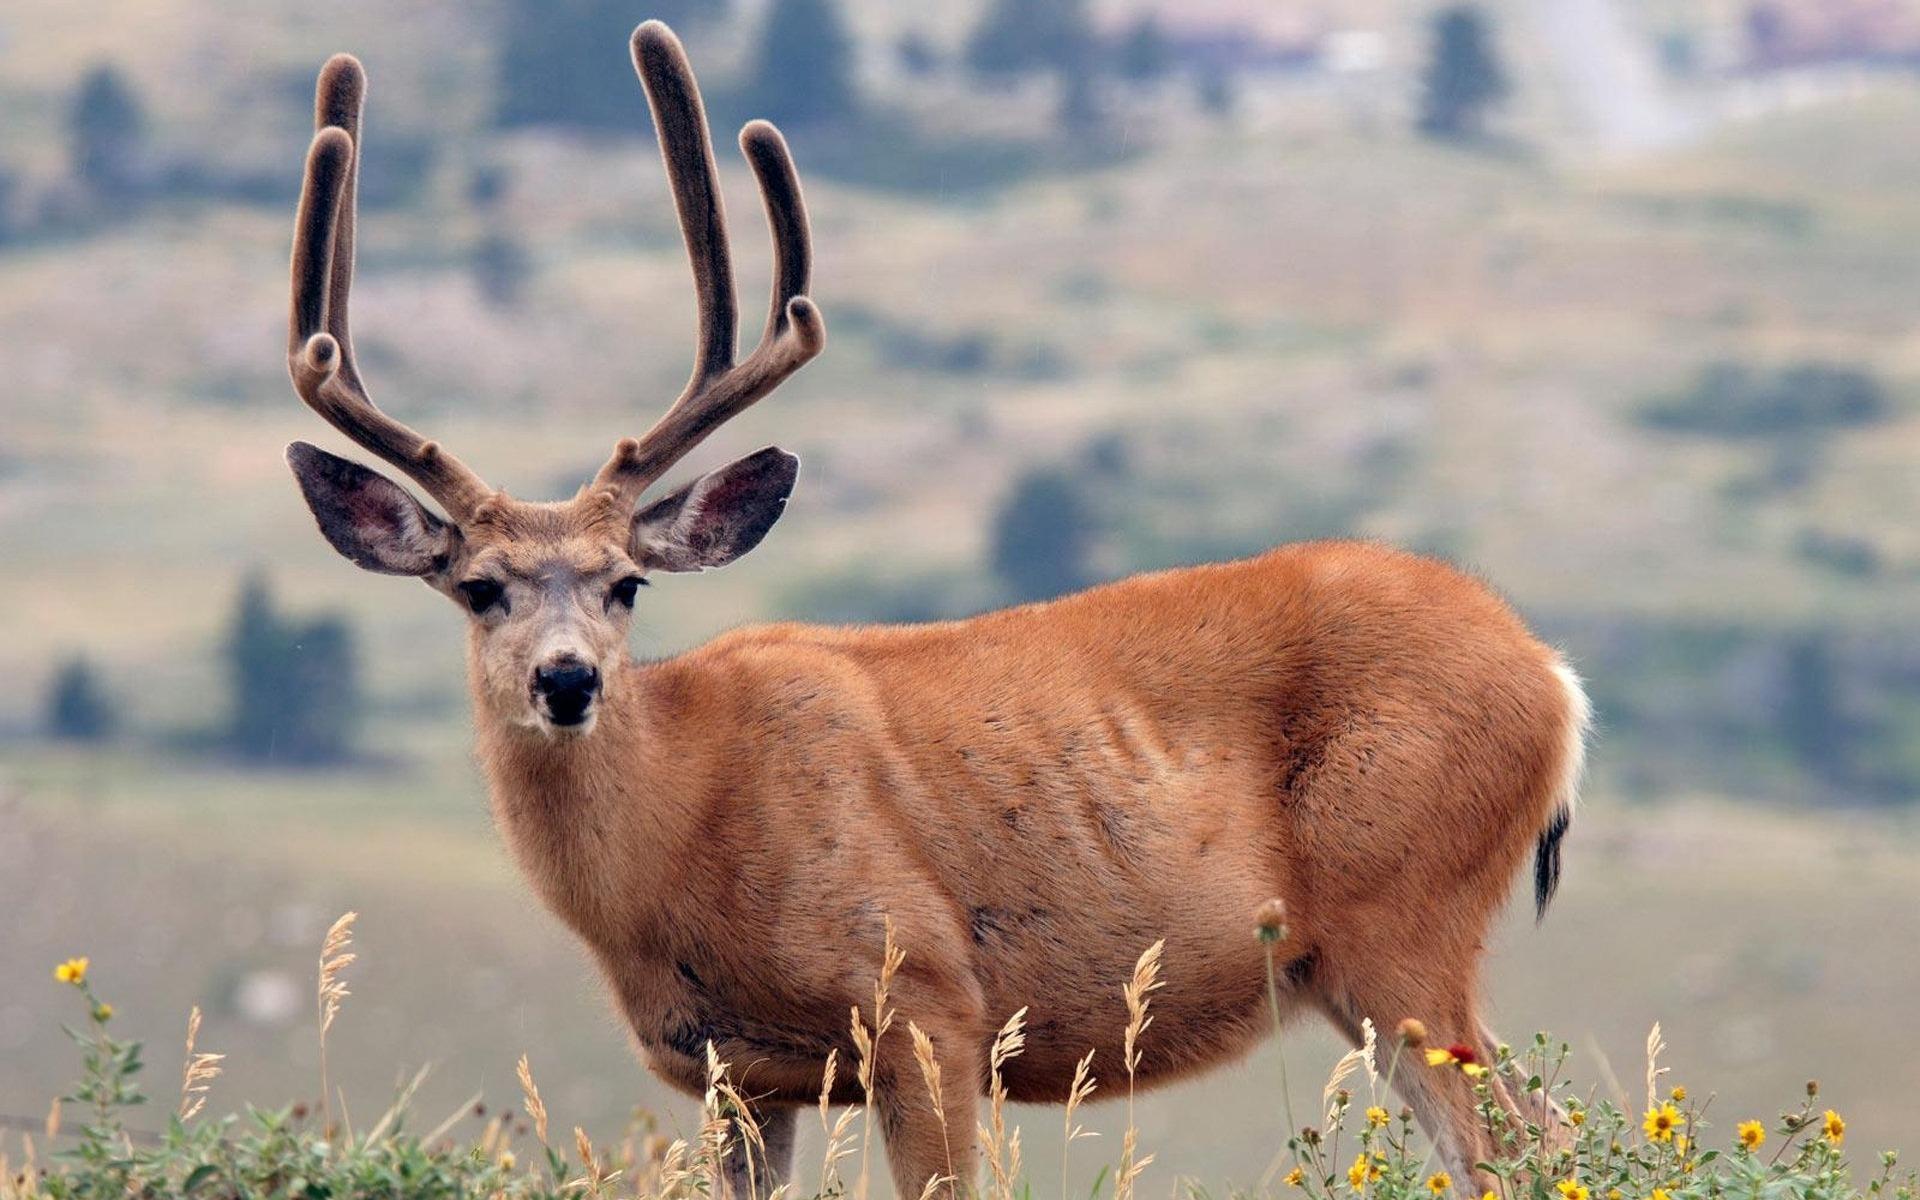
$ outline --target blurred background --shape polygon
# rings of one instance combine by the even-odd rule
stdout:
[[[188,1005],[207,1010],[201,1047],[230,1053],[213,1109],[316,1099],[312,961],[328,921],[358,908],[360,958],[331,1053],[355,1114],[384,1108],[397,1075],[429,1061],[425,1122],[472,1093],[513,1104],[512,1062],[526,1051],[557,1118],[606,1136],[643,1104],[671,1131],[693,1123],[634,1063],[585,959],[503,861],[469,754],[460,615],[418,584],[357,573],[317,538],[280,457],[293,437],[344,448],[293,396],[283,372],[286,251],[317,66],[337,49],[359,53],[371,73],[354,331],[374,397],[520,497],[561,498],[678,392],[692,352],[692,291],[625,38],[640,18],[664,16],[687,38],[717,128],[749,330],[768,268],[756,196],[727,134],[752,115],[783,124],[808,187],[830,351],[682,472],[776,441],[805,460],[795,504],[760,552],[717,576],[666,578],[644,596],[635,652],[662,655],[754,619],[911,620],[963,614],[1132,572],[1332,535],[1387,539],[1482,571],[1580,666],[1600,710],[1594,771],[1559,907],[1538,931],[1519,912],[1491,950],[1496,1022],[1511,1038],[1549,1027],[1575,1043],[1579,1078],[1637,1097],[1647,1026],[1663,1021],[1678,1082],[1718,1090],[1721,1127],[1792,1104],[1816,1075],[1862,1149],[1920,1139],[1920,1060],[1910,1040],[1920,963],[1920,188],[1920,1],[1889,0],[962,0],[933,7],[867,0],[99,1],[0,12],[0,1042],[0,1113],[34,1125],[74,1069],[51,965],[83,952],[167,1087]],[[1272,1051],[1143,1108],[1153,1191],[1183,1176],[1258,1183],[1281,1129]],[[1309,1027],[1287,1042],[1298,1097],[1315,1094],[1336,1047]],[[1052,1164],[1052,1114],[1027,1113],[1029,1161]]]

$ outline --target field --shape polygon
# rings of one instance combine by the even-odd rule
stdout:
[[[1850,1117],[1850,1146],[1920,1148],[1920,1058],[1907,1043],[1920,961],[1920,820],[1902,803],[1920,795],[1920,471],[1920,166],[1900,148],[1920,121],[1920,84],[1890,72],[1841,99],[1716,126],[1679,146],[1629,157],[1592,154],[1570,122],[1527,5],[1499,4],[1521,86],[1506,142],[1464,150],[1414,138],[1401,119],[1419,27],[1394,5],[1325,6],[1386,30],[1395,64],[1355,95],[1314,76],[1252,80],[1234,120],[1206,120],[1178,102],[1132,104],[1096,166],[1043,165],[993,185],[878,189],[811,172],[807,136],[794,136],[813,219],[828,353],[695,456],[700,467],[776,441],[806,463],[790,513],[754,556],[714,576],[661,580],[643,599],[635,652],[665,654],[750,620],[962,611],[999,601],[989,546],[996,507],[1023,472],[1120,458],[1098,489],[1097,574],[1233,555],[1329,533],[1381,538],[1442,554],[1481,572],[1570,649],[1604,702],[1593,777],[1558,908],[1538,930],[1517,909],[1490,952],[1497,1025],[1514,1039],[1544,1027],[1573,1040],[1582,1078],[1634,1082],[1648,1026],[1663,1023],[1675,1080],[1711,1082],[1718,1131],[1796,1100],[1808,1076]],[[478,1090],[494,1108],[518,1103],[512,1064],[528,1053],[558,1122],[610,1138],[636,1103],[686,1133],[698,1117],[635,1066],[583,956],[513,875],[493,836],[468,746],[457,619],[426,588],[351,571],[315,537],[280,457],[294,437],[342,448],[290,395],[282,367],[288,210],[279,203],[161,199],[126,219],[0,245],[0,613],[0,1115],[34,1122],[72,1073],[52,964],[81,953],[165,1075],[191,1004],[208,1012],[202,1044],[231,1054],[213,1108],[316,1098],[311,971],[321,932],[343,910],[361,912],[353,998],[333,1033],[334,1070],[358,1112],[383,1108],[399,1077],[432,1062],[420,1105],[429,1122]],[[690,293],[657,160],[643,141],[485,130],[487,61],[453,5],[268,6],[244,23],[220,6],[167,2],[6,20],[0,43],[0,163],[42,183],[62,170],[62,96],[87,62],[114,57],[146,91],[159,142],[290,178],[306,133],[298,95],[325,50],[362,48],[374,80],[370,125],[442,147],[411,198],[364,215],[355,326],[375,397],[519,496],[561,497],[679,389],[690,352]],[[359,764],[309,773],[241,766],[206,750],[229,702],[219,653],[239,579],[256,568],[296,613],[342,612],[358,636],[369,699]],[[1889,400],[1872,422],[1788,438],[1679,434],[1644,417],[1717,361],[1771,369],[1811,360],[1870,372]],[[1272,1049],[1242,1067],[1147,1099],[1138,1116],[1155,1196],[1180,1179],[1257,1182],[1280,1146]],[[1831,638],[1842,713],[1871,733],[1874,770],[1834,776],[1792,746],[1776,642]],[[71,652],[98,662],[130,732],[100,752],[52,746],[36,732],[46,681]],[[750,180],[721,146],[743,302],[757,306],[767,261]],[[518,301],[489,300],[471,265],[487,220],[511,227],[530,263]],[[1286,1041],[1297,1099],[1317,1090],[1339,1048],[1305,1026]],[[1057,1121],[1021,1113],[1042,1191],[1057,1158]],[[894,6],[847,5],[872,44],[904,31]],[[469,180],[484,168],[511,180],[491,217],[476,214]],[[732,26],[693,45],[725,74],[743,53]],[[1090,1156],[1117,1157],[1121,1111],[1104,1105]],[[1714,657],[1701,647],[1727,631],[1760,650]],[[946,91],[902,101],[948,113]],[[957,38],[958,8],[926,29]]]
[[[495,1107],[516,1103],[513,1061],[529,1054],[557,1120],[582,1123],[599,1141],[617,1134],[631,1105],[647,1106],[682,1134],[697,1126],[697,1105],[668,1095],[635,1064],[584,956],[524,892],[488,831],[477,781],[416,775],[345,789],[300,780],[201,774],[158,791],[139,782],[141,763],[36,762],[32,795],[7,818],[0,902],[25,918],[0,931],[7,980],[0,1036],[10,1069],[0,1087],[5,1111],[35,1115],[71,1075],[70,1050],[52,1028],[69,1014],[46,970],[82,952],[165,1078],[190,1004],[208,1009],[201,1045],[231,1054],[214,1100],[276,1102],[316,1096],[311,978],[320,933],[339,911],[360,911],[353,998],[332,1035],[333,1071],[358,1112],[383,1109],[400,1077],[432,1064],[419,1107],[430,1123],[477,1090]],[[1583,1080],[1619,1079],[1633,1098],[1648,1026],[1662,1022],[1674,1081],[1717,1087],[1716,1128],[1790,1104],[1815,1076],[1863,1149],[1910,1145],[1920,1119],[1900,1017],[1920,980],[1920,966],[1900,949],[1920,937],[1920,829],[1845,816],[1821,822],[1706,801],[1637,809],[1599,795],[1591,800],[1570,843],[1567,884],[1547,922],[1536,930],[1518,907],[1490,953],[1496,1027],[1518,1042],[1539,1028],[1570,1032]],[[1150,1195],[1176,1178],[1256,1181],[1280,1147],[1275,1058],[1270,1049],[1237,1069],[1154,1095],[1140,1107],[1143,1143],[1157,1154]],[[1307,1106],[1341,1048],[1315,1023],[1284,1039],[1297,1101]],[[1057,1121],[1045,1110],[1021,1111],[1031,1163],[1057,1162]],[[1119,1107],[1095,1107],[1091,1125],[1106,1135],[1088,1157],[1117,1154]],[[283,1008],[259,1000],[277,984],[289,993]]]

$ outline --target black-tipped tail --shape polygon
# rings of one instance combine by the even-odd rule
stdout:
[[[1536,920],[1543,920],[1559,885],[1562,869],[1562,842],[1570,827],[1572,812],[1569,806],[1563,805],[1556,809],[1549,823],[1537,840],[1534,867],[1534,891],[1536,907]]]

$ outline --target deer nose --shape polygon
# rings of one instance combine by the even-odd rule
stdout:
[[[599,691],[601,678],[596,668],[577,659],[566,658],[535,668],[533,690],[544,702],[548,714],[555,724],[565,726],[579,724],[584,720]]]

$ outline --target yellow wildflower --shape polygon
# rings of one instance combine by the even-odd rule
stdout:
[[[1651,1193],[1650,1200],[1670,1200],[1670,1194],[1666,1189],[1660,1188],[1654,1188]]]
[[[1759,1120],[1750,1120],[1738,1124],[1737,1133],[1739,1142],[1743,1148],[1749,1151],[1757,1150],[1765,1141],[1767,1136],[1764,1125]]]
[[[89,963],[89,958],[83,956],[68,959],[56,967],[53,974],[55,981],[79,986],[84,983]]]
[[[1347,1174],[1350,1186],[1357,1190],[1363,1188],[1365,1184],[1379,1179],[1382,1173],[1377,1161],[1362,1153],[1356,1157]]]
[[[1682,1116],[1678,1109],[1670,1102],[1664,1102],[1646,1112],[1643,1124],[1644,1131],[1650,1140],[1658,1142],[1671,1142],[1682,1120]]]
[[[1302,1167],[1296,1165],[1284,1178],[1284,1182],[1289,1186],[1298,1187],[1302,1185],[1304,1180],[1304,1172]]]
[[[1366,1109],[1365,1114],[1366,1121],[1370,1127],[1377,1128],[1386,1126],[1390,1120],[1390,1115],[1384,1108],[1376,1105]]]
[[[114,1010],[111,1004],[104,1002],[96,1004],[92,1014],[95,1021],[104,1023],[110,1020],[114,1014]]]
[[[1567,1117],[1568,1123],[1575,1128],[1581,1127],[1584,1123],[1586,1119],[1586,1113],[1584,1109],[1575,1108],[1568,1112]]]
[[[1459,1067],[1463,1074],[1473,1078],[1480,1078],[1489,1074],[1489,1069],[1485,1065],[1473,1062],[1462,1062]]]
[[[1589,1200],[1589,1189],[1573,1180],[1569,1179],[1560,1181],[1556,1185],[1556,1189],[1562,1200]]]
[[[1617,1187],[1610,1187],[1606,1195],[1607,1200],[1623,1200],[1624,1194],[1621,1189]]]
[[[1429,1176],[1426,1182],[1427,1189],[1435,1196],[1443,1195],[1452,1188],[1452,1180],[1448,1172],[1442,1171]]]
[[[1426,1062],[1430,1066],[1441,1066],[1454,1062],[1452,1054],[1444,1048],[1431,1048],[1425,1051]]]
[[[1675,1085],[1671,1090],[1670,1095],[1672,1100],[1677,1103],[1684,1103],[1687,1098],[1688,1093],[1684,1085]]]
[[[1822,1127],[1822,1134],[1831,1145],[1838,1146],[1843,1143],[1846,1127],[1843,1118],[1835,1110],[1829,1109],[1825,1111]]]
[[[516,1158],[511,1150],[502,1150],[499,1155],[498,1160],[498,1164],[503,1170],[512,1171],[516,1164]]]

